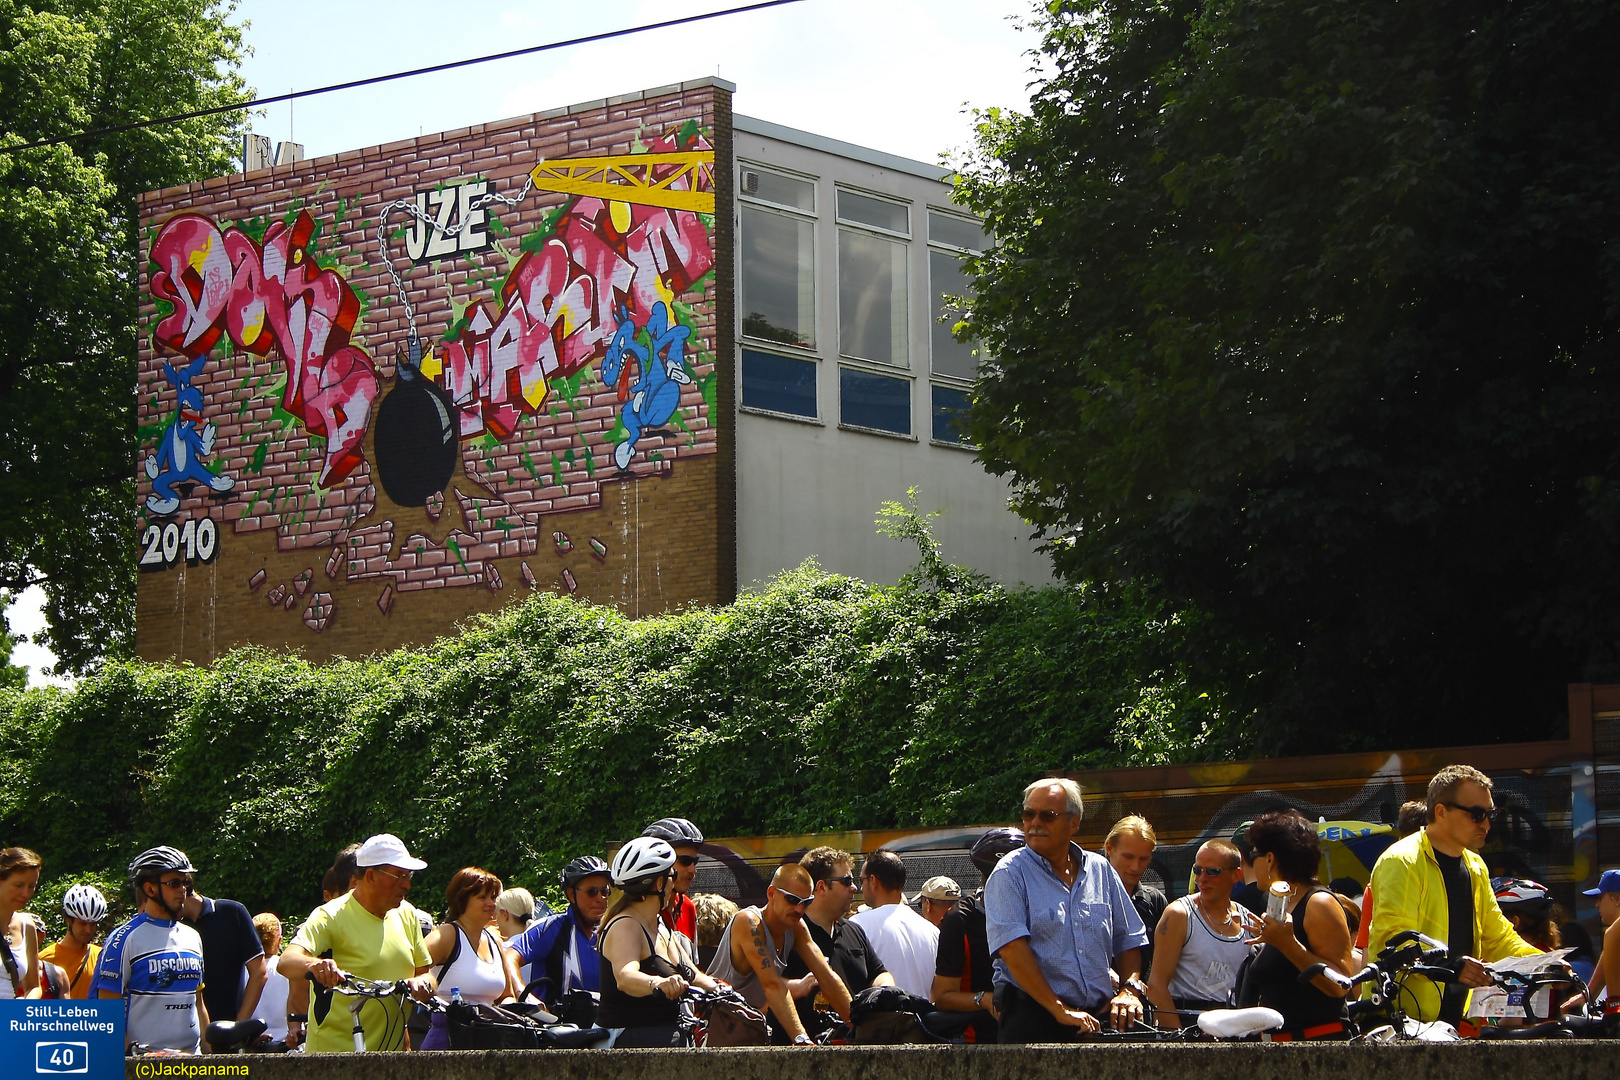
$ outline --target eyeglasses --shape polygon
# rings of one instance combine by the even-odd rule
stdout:
[[[1061,811],[1049,809],[1038,810],[1026,807],[1021,812],[1022,822],[1031,823],[1037,818],[1044,823],[1054,823],[1059,817],[1072,813],[1068,811]]]
[[[823,879],[829,882],[839,884],[852,889],[855,885],[855,879],[853,874],[847,874],[839,877],[831,877]]]
[[[1234,867],[1227,868],[1219,867],[1203,867],[1194,865],[1191,872],[1194,877],[1206,876],[1213,877],[1237,869]]]
[[[175,878],[171,879],[159,880],[162,887],[192,892],[194,888],[194,883],[192,878]]]
[[[1467,814],[1476,825],[1489,821],[1493,823],[1499,819],[1501,812],[1500,808],[1493,807],[1467,806],[1455,802],[1443,801],[1442,804]]]
[[[370,868],[399,882],[409,884],[412,880],[413,876],[413,872],[409,871],[394,871],[381,866],[376,866]]]
[[[813,902],[814,897],[801,897],[785,889],[778,888],[778,892],[789,902],[790,906],[797,907],[803,907],[808,905]]]
[[[609,896],[611,891],[610,887],[590,887],[577,889],[577,893],[590,898],[605,898]]]
[[[677,863],[684,867],[691,867],[697,864],[699,856],[693,855],[678,855],[676,858]]]

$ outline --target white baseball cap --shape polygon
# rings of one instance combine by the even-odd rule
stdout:
[[[369,837],[356,852],[356,866],[361,867],[372,867],[384,865],[396,866],[404,870],[417,871],[427,868],[426,862],[411,855],[403,842],[396,835],[384,833]]]

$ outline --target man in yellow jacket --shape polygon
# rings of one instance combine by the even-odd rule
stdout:
[[[1392,936],[1411,929],[1447,943],[1450,961],[1460,964],[1458,985],[1479,988],[1491,984],[1483,964],[1508,957],[1534,954],[1540,951],[1522,939],[1501,912],[1491,888],[1488,867],[1478,854],[1497,815],[1489,778],[1471,766],[1449,765],[1431,780],[1427,796],[1427,827],[1393,844],[1379,859],[1372,872],[1373,913],[1366,958],[1373,961]],[[1431,1021],[1441,1016],[1441,992],[1431,981],[1416,975],[1406,982],[1408,1015]],[[1452,1008],[1444,1018],[1455,1020]]]

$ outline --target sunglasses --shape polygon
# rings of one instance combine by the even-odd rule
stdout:
[[[812,903],[814,897],[801,897],[785,889],[778,888],[778,892],[789,902],[790,906],[797,907],[805,907]]]
[[[604,898],[609,896],[611,891],[610,887],[590,887],[577,889],[578,894],[591,898]]]
[[[677,863],[684,867],[691,867],[697,864],[699,856],[693,855],[680,855],[676,857]]]
[[[402,883],[411,883],[413,876],[413,872],[409,871],[394,871],[381,866],[376,866],[371,868],[384,875]]]
[[[1475,806],[1466,806],[1458,803],[1446,801],[1441,804],[1467,814],[1476,825],[1489,821],[1493,823],[1499,819],[1501,812],[1500,808]]]
[[[847,874],[840,877],[831,877],[824,879],[829,882],[839,884],[852,889],[856,883],[853,874]]]
[[[1195,877],[1206,876],[1213,877],[1237,868],[1206,867],[1194,866],[1192,867],[1191,873]]]
[[[1068,814],[1071,812],[1048,809],[1038,810],[1026,807],[1021,810],[1022,822],[1029,823],[1037,819],[1048,824],[1055,822],[1060,817]]]
[[[193,891],[194,885],[193,879],[189,878],[173,878],[159,881],[162,887],[186,891],[188,892]]]

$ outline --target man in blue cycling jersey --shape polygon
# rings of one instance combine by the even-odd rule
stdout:
[[[177,920],[192,888],[194,869],[184,853],[170,847],[156,847],[141,853],[128,867],[132,886],[141,906],[135,916],[110,934],[99,960],[91,997],[126,999],[126,1043],[200,1054],[203,1034],[209,1021],[203,995],[203,944],[197,931]]]
[[[572,861],[561,872],[561,881],[568,906],[566,911],[542,918],[506,944],[519,958],[520,964],[531,965],[531,981],[546,979],[537,995],[548,1003],[554,1003],[564,994],[577,988],[597,992],[600,984],[600,961],[595,945],[596,930],[609,904],[610,869],[604,861],[594,856],[583,856]]]

